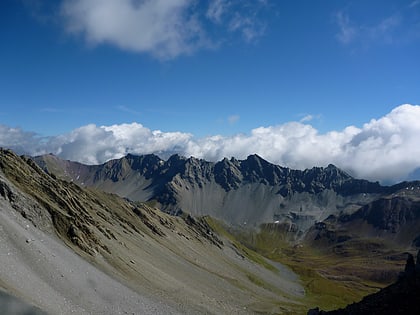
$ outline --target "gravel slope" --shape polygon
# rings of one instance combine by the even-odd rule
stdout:
[[[26,302],[37,306],[51,314],[179,314],[176,310],[157,301],[141,296],[105,274],[77,255],[59,241],[37,229],[29,222],[16,213],[4,200],[0,199],[0,284],[7,291],[19,297]],[[8,298],[3,292],[0,299],[2,314],[24,314],[28,309],[17,300]],[[2,312],[6,309],[6,313]]]

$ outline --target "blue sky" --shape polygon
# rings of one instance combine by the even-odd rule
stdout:
[[[68,144],[77,130],[93,124],[98,128],[137,123],[153,135],[158,130],[167,135],[183,135],[180,141],[152,152],[171,152],[184,145],[184,136],[202,148],[216,136],[226,139],[244,138],[249,139],[257,128],[278,130],[295,122],[304,130],[309,127],[320,137],[335,132],[343,134],[350,125],[361,131],[372,119],[381,120],[402,104],[412,104],[406,112],[419,112],[415,104],[420,104],[420,0],[352,1],[321,0],[317,1],[231,0],[198,1],[192,0],[117,1],[109,0],[42,1],[38,0],[2,0],[0,4],[0,124],[3,128],[0,145],[14,147],[27,145],[26,141],[39,142],[37,152],[48,149],[41,146],[66,137]],[[328,163],[327,158],[292,163],[283,154],[278,157],[261,149],[260,155],[271,157],[273,162],[304,168],[311,163]],[[420,166],[415,160],[404,172],[405,176]],[[206,158],[217,158],[230,152],[220,149],[220,155],[200,154]],[[342,162],[343,167],[365,176],[364,171],[358,172]],[[107,157],[95,158],[83,161],[101,162]],[[185,155],[202,150],[183,149]],[[64,152],[61,147],[55,146],[56,153]],[[21,133],[17,140],[9,134]],[[130,151],[131,142],[123,151]]]

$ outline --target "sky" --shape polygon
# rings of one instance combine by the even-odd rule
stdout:
[[[387,183],[420,178],[420,0],[281,0],[1,0],[0,6],[0,146],[31,155],[52,153],[64,158],[94,165],[129,153],[140,154],[156,153],[164,159],[175,153],[214,161],[233,156],[240,159],[255,153],[275,164],[299,169],[334,164],[354,176]]]

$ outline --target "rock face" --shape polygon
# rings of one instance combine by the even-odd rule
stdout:
[[[347,306],[346,308],[332,311],[322,311],[317,308],[308,311],[308,315],[370,315],[374,314],[387,315],[401,314],[408,315],[416,315],[420,314],[420,267],[420,250],[417,256],[417,260],[415,265],[413,255],[409,254],[408,255],[407,263],[404,271],[401,275],[397,282],[385,288],[374,294],[367,296],[361,301]]]
[[[373,182],[354,178],[332,165],[304,170],[294,170],[269,163],[257,155],[250,155],[246,160],[226,159],[215,163],[193,158],[186,158],[175,154],[165,162],[155,155],[136,156],[131,154],[117,160],[113,160],[101,165],[89,166],[62,160],[50,155],[33,158],[46,171],[64,179],[71,180],[81,185],[95,187],[137,201],[145,201],[156,202],[160,209],[172,214],[186,212],[195,215],[210,215],[231,224],[253,226],[269,222],[281,222],[297,226],[297,235],[303,234],[317,221],[322,221],[332,214],[336,215],[340,212],[351,213],[382,196],[387,195],[401,188],[400,186],[385,187]],[[414,183],[418,190],[420,183]]]

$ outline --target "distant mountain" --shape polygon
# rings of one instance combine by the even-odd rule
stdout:
[[[50,154],[33,158],[44,170],[61,178],[73,181],[81,185],[93,187],[125,197],[131,200],[153,202],[162,210],[172,214],[184,212],[196,215],[210,215],[231,224],[253,226],[269,222],[285,222],[296,227],[297,235],[304,234],[315,222],[322,221],[331,215],[337,215],[341,212],[351,213],[375,200],[399,190],[400,186],[382,186],[378,183],[360,179],[356,179],[333,165],[303,170],[294,170],[269,163],[257,155],[250,155],[246,160],[226,159],[215,163],[191,157],[187,158],[175,154],[165,161],[154,155],[135,156],[130,154],[120,159],[112,160],[101,165],[89,166],[62,160]]]

